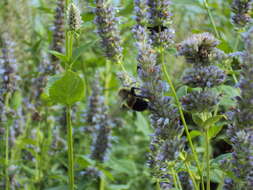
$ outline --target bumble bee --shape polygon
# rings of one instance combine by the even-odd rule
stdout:
[[[149,107],[149,101],[148,103],[147,98],[141,95],[137,95],[135,92],[136,88],[137,89],[139,88],[133,87],[130,89],[123,88],[119,90],[118,94],[125,103],[124,105],[123,103],[123,108],[126,107],[135,111],[137,111],[141,112],[147,110]]]
[[[151,32],[151,35],[155,35],[157,33],[165,31],[168,27],[160,25],[156,25],[158,26],[150,26],[146,28]]]

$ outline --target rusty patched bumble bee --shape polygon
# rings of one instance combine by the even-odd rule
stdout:
[[[149,107],[149,103],[146,97],[145,97],[141,95],[136,94],[135,91],[136,89],[140,89],[139,88],[133,87],[131,89],[123,88],[119,90],[118,94],[124,102],[123,107],[126,107],[135,111],[137,111],[141,112],[147,110]]]

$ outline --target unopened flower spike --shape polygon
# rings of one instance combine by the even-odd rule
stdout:
[[[80,11],[79,10],[76,6],[75,4],[71,3],[68,9],[68,26],[70,31],[76,31],[80,29],[81,27],[82,22],[81,17]]]

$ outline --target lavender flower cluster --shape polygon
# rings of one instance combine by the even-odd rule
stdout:
[[[111,136],[110,138],[111,129],[114,125],[108,114],[108,110],[104,102],[104,98],[102,94],[102,88],[100,87],[98,75],[96,75],[96,79],[94,83],[92,85],[92,93],[88,101],[88,109],[86,115],[86,122],[89,126],[86,129],[86,131],[92,132],[94,136],[91,154],[91,158],[99,162],[103,162],[105,159],[107,150],[108,150],[110,146],[110,142]]]
[[[151,124],[154,129],[150,146],[150,151],[148,163],[152,171],[153,176],[159,180],[162,189],[169,189],[175,186],[174,185],[168,167],[168,163],[177,159],[179,153],[183,148],[184,144],[184,140],[179,138],[179,137],[182,132],[182,128],[177,109],[172,106],[170,102],[170,98],[163,94],[168,91],[169,85],[164,81],[162,81],[161,70],[161,65],[157,63],[157,56],[154,45],[154,39],[150,35],[148,27],[143,24],[144,23],[137,19],[137,24],[134,29],[138,51],[138,55],[137,59],[138,63],[137,69],[138,75],[142,82],[141,88],[143,96],[147,97],[150,101],[149,106],[151,114],[150,116]],[[150,6],[145,9],[143,7],[139,7],[140,5],[145,6],[138,1],[135,1],[135,10],[137,11],[137,15],[144,15],[141,11],[146,10],[149,12],[145,13],[150,15],[149,19],[156,19],[158,12],[163,13],[167,1],[157,1],[157,3],[162,5],[163,9],[159,11],[158,5],[151,9],[151,1],[147,1],[146,5]],[[166,18],[160,16],[161,21]],[[164,24],[165,21],[161,23],[159,24]]]
[[[17,72],[17,65],[14,53],[14,41],[13,43],[10,37],[7,33],[4,33],[1,37],[2,47],[1,51],[2,49],[0,60],[1,67],[0,69],[1,79],[0,100],[0,107],[1,105],[0,111],[1,117],[0,121],[6,120],[7,109],[5,105],[5,99],[7,96],[11,97],[14,92],[19,89],[18,88],[17,83],[20,79],[20,78]]]
[[[187,62],[193,64],[193,68],[186,70],[182,79],[183,83],[193,88],[201,87],[201,91],[193,91],[185,96],[181,99],[184,109],[188,111],[199,112],[208,112],[212,111],[215,106],[219,101],[219,96],[212,92],[210,88],[215,87],[221,84],[225,81],[226,77],[225,73],[219,67],[212,65],[215,60],[217,52],[220,54],[220,51],[216,47],[219,42],[215,37],[208,33],[204,33],[200,34],[196,34],[190,37],[179,44],[178,49],[178,54],[184,56]]]
[[[171,9],[170,4],[171,4],[169,0],[157,0],[155,1],[151,0],[147,0],[148,9],[147,15],[149,23],[149,29],[151,33],[151,39],[153,40],[153,44],[156,46],[161,46],[165,48],[167,48],[172,44],[175,42],[173,40],[175,31],[174,30],[171,26],[172,25],[172,21],[171,16],[172,18],[172,14],[170,11]]]
[[[85,114],[86,122],[86,126],[84,130],[89,133],[93,134],[93,142],[92,142],[90,158],[96,162],[103,163],[106,159],[107,154],[109,149],[111,145],[111,131],[113,126],[115,125],[108,113],[108,110],[105,104],[104,99],[103,92],[101,87],[99,83],[99,76],[96,72],[95,80],[92,84],[92,93],[88,99],[88,108]],[[96,181],[100,175],[100,171],[94,167],[90,167],[85,170],[84,175],[85,179],[94,180]]]
[[[53,39],[51,47],[51,49],[58,52],[63,53],[64,34],[64,0],[58,0],[57,3],[57,5],[55,9],[54,23],[53,26]],[[58,60],[58,58],[53,55],[52,54],[51,58],[52,61],[55,65]]]
[[[248,23],[252,22],[251,14],[253,3],[253,1],[251,0],[233,0],[231,7],[232,11],[232,14],[231,18],[233,23],[234,24],[239,27],[243,27],[247,25]]]
[[[97,32],[98,34],[101,38],[101,44],[105,51],[105,56],[112,61],[119,62],[122,56],[122,50],[118,27],[118,20],[115,16],[115,14],[116,10],[112,7],[110,3],[109,3],[105,0],[97,0],[95,1],[96,5],[95,12],[96,17],[95,19],[95,23],[97,27]]]
[[[241,96],[238,100],[238,108],[234,115],[234,121],[227,131],[228,134],[233,147],[232,158],[230,162],[230,167],[235,176],[239,179],[240,183],[235,183],[234,180],[228,178],[225,184],[224,189],[239,189],[251,189],[253,186],[253,137],[253,109],[252,105],[253,101],[253,74],[253,26],[244,35],[245,46],[245,50],[243,54],[242,77],[239,83],[239,86],[241,90]],[[226,187],[232,187],[230,188]]]
[[[137,31],[136,27],[141,26],[145,27],[148,33],[152,43],[152,46],[157,47],[167,48],[175,42],[173,40],[175,31],[174,30],[171,26],[172,24],[170,8],[170,1],[166,0],[152,1],[147,0],[145,1],[135,0],[135,4],[136,20],[137,24],[135,27],[134,31]]]

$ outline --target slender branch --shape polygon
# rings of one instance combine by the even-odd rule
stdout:
[[[69,182],[69,190],[74,190],[74,166],[73,149],[73,137],[72,132],[71,115],[71,107],[69,106],[67,106],[66,115],[67,125],[68,147],[68,166]]]
[[[184,129],[186,133],[188,142],[189,142],[190,146],[191,149],[194,157],[195,162],[196,162],[199,174],[200,175],[202,174],[201,169],[198,158],[196,151],[192,142],[188,127],[186,122],[185,119],[182,108],[181,104],[177,96],[174,86],[170,77],[167,71],[166,66],[164,60],[164,51],[162,48],[161,53],[162,63],[164,74],[165,72],[165,76],[169,84],[173,94],[173,96],[176,102],[180,115],[181,119],[183,123]]]
[[[8,190],[10,189],[10,185],[9,174],[8,170],[9,166],[9,126],[6,125],[5,132],[5,147],[6,145],[5,153],[5,170],[6,184],[5,189]]]
[[[194,176],[191,171],[189,167],[189,165],[186,161],[185,164],[185,165],[188,173],[193,183],[194,187],[195,190],[198,190],[199,189],[194,177]]]
[[[204,4],[205,8],[206,9],[210,20],[213,28],[216,35],[216,38],[217,36],[220,40],[221,38],[220,34],[219,34],[215,23],[212,15],[207,2],[208,1],[204,0]]]
[[[100,178],[99,190],[105,190],[105,182],[103,174]]]
[[[161,190],[160,186],[160,182],[159,179],[157,179],[156,184],[156,190]]]
[[[7,118],[7,122],[5,126],[5,173],[6,183],[5,188],[6,190],[10,190],[10,186],[9,171],[9,141],[10,125],[9,118]],[[6,108],[8,113],[9,110],[9,101],[11,97],[11,93],[9,92],[8,91],[5,97],[5,110]]]
[[[205,131],[205,142],[206,158],[206,167],[207,171],[206,169],[207,175],[207,190],[210,190],[210,173],[209,158],[209,141],[208,128],[206,128]]]
[[[105,104],[108,105],[109,101],[109,88],[112,75],[111,72],[111,62],[108,60],[106,60],[106,65],[105,80]]]

